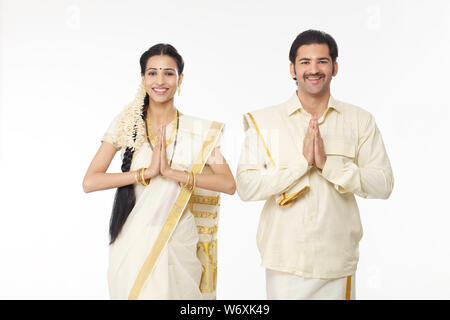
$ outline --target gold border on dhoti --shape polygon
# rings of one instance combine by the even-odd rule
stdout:
[[[177,198],[169,213],[167,218],[150,252],[142,266],[133,285],[128,298],[130,300],[137,300],[146,280],[147,280],[155,265],[157,260],[175,228],[190,198],[192,191],[183,186],[181,189]],[[212,122],[202,147],[191,169],[194,174],[200,173],[204,166],[210,154],[219,134],[223,128],[223,123]]]
[[[348,276],[347,278],[346,289],[346,300],[351,300],[351,280],[352,276]]]

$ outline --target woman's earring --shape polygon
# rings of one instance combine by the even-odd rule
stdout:
[[[181,89],[180,88],[180,84],[179,84],[177,89],[178,95],[179,97]]]

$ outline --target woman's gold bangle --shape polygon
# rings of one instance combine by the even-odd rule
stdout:
[[[138,170],[135,170],[134,172],[134,176],[137,184],[140,184],[138,177]]]
[[[192,173],[193,177],[193,182],[192,191],[194,191],[196,186],[196,174]]]
[[[191,172],[185,171],[188,175],[187,181],[185,185],[184,185],[188,190],[192,191],[193,190],[194,178],[195,180],[193,173]]]
[[[187,180],[185,184],[184,183],[184,188],[185,186],[188,190],[190,188],[188,187],[190,184],[190,174],[189,172],[185,170],[184,172],[188,173],[187,174]]]
[[[140,170],[140,173],[142,185],[147,186],[149,185],[150,181],[150,180],[149,178],[146,182],[144,175],[145,168],[138,169]]]
[[[192,177],[192,184],[190,186],[190,190],[193,191],[195,182],[195,177],[192,171],[190,171],[190,173]]]

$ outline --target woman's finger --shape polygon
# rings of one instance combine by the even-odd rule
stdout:
[[[163,133],[162,125],[160,125],[159,132],[159,137],[160,143],[159,142],[160,151],[163,144],[164,140]]]

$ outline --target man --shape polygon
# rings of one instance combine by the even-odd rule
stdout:
[[[244,116],[246,138],[237,171],[237,191],[243,201],[266,200],[258,227],[257,242],[262,259],[262,264],[266,269],[267,299],[355,299],[355,274],[359,257],[358,246],[363,233],[355,195],[365,198],[388,199],[393,187],[393,176],[389,160],[379,131],[372,115],[360,108],[334,99],[330,93],[330,82],[338,71],[338,49],[335,41],[329,34],[316,30],[308,30],[298,35],[290,48],[290,72],[297,85],[297,91],[289,100],[281,104],[249,113]]]

